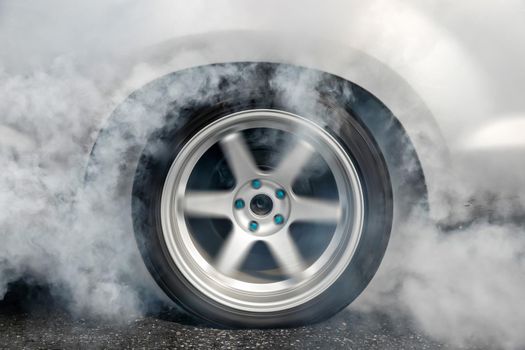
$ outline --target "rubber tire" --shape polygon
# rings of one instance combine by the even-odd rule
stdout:
[[[328,106],[335,114],[322,126],[337,139],[353,160],[359,173],[365,199],[365,212],[363,232],[353,259],[337,281],[320,295],[297,307],[277,312],[257,313],[232,309],[208,298],[188,282],[171,258],[163,238],[160,216],[160,201],[164,182],[173,161],[184,145],[201,129],[219,118],[238,111],[261,108],[285,110],[316,121],[315,116],[303,115],[288,104],[283,105],[278,92],[270,83],[278,65],[270,64],[259,64],[258,80],[235,88],[235,82],[224,81],[224,88],[205,99],[177,109],[177,117],[166,118],[166,124],[152,135],[139,160],[133,184],[132,210],[135,235],[142,255],[151,274],[168,296],[189,313],[203,320],[222,327],[259,328],[298,326],[322,321],[332,316],[352,302],[365,288],[377,270],[387,247],[393,219],[393,206],[392,187],[386,162],[376,141],[361,119],[354,112],[358,98],[349,99],[341,93],[347,84],[355,93],[359,87],[338,77],[323,73],[328,91],[317,91],[322,104]],[[307,93],[304,98],[313,97]]]

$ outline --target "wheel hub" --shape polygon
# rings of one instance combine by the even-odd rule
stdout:
[[[285,223],[291,212],[291,202],[289,196],[285,196],[286,192],[281,185],[269,178],[267,179],[254,179],[247,182],[239,188],[234,197],[233,209],[234,213],[234,222],[243,230],[251,235],[262,236],[266,236],[271,235],[283,229]]]

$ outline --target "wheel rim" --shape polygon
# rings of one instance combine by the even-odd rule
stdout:
[[[210,299],[232,308],[252,312],[271,312],[289,309],[308,302],[330,287],[349,265],[360,239],[364,218],[364,205],[363,192],[355,166],[341,145],[319,125],[298,115],[276,110],[247,110],[221,118],[202,129],[186,143],[170,167],[162,192],[160,216],[164,239],[171,258],[183,275],[193,286]],[[218,145],[235,180],[232,188],[217,190],[192,190],[188,185],[193,176],[206,176],[196,173],[196,165],[214,145]],[[276,130],[292,140],[290,148],[284,149],[274,169],[261,169],[247,143],[244,132],[255,129]],[[337,200],[298,195],[294,187],[298,178],[309,176],[305,172],[315,157],[322,160],[333,178],[337,194]],[[320,223],[332,225],[329,234],[319,232],[327,242],[320,253],[306,260],[291,232],[298,224],[314,226]],[[219,219],[229,221],[230,227],[214,256],[210,255],[195,236],[203,233],[191,225],[193,219]],[[265,274],[246,272],[243,266],[254,259],[255,244],[264,244],[278,268],[264,270]]]

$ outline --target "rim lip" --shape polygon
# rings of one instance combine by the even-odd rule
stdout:
[[[335,283],[351,262],[360,241],[364,223],[364,195],[358,173],[351,158],[335,138],[315,122],[295,114],[275,109],[252,109],[229,114],[214,121],[195,134],[183,147],[171,165],[162,190],[160,213],[163,238],[172,260],[192,286],[208,297],[221,304],[235,309],[251,312],[272,312],[290,309],[306,303],[322,293]],[[347,192],[341,193],[341,187],[331,166],[330,169],[336,178],[340,204],[343,209],[345,225],[338,223],[328,247],[325,251],[332,248],[333,252],[328,263],[324,264],[319,271],[306,273],[309,279],[292,286],[286,281],[268,283],[255,294],[241,288],[253,283],[241,281],[221,274],[196,251],[191,254],[180,238],[191,238],[185,219],[181,220],[176,217],[184,217],[181,203],[186,187],[187,182],[195,164],[205,151],[227,134],[256,127],[269,127],[270,121],[281,123],[292,120],[294,125],[287,130],[280,127],[283,131],[293,132],[299,127],[304,127],[308,130],[311,141],[324,144],[325,149],[318,152],[325,158],[322,153],[333,152],[334,159],[343,166],[345,178],[339,179],[348,185]],[[351,214],[352,220],[348,218],[348,189],[352,192]],[[334,239],[338,231],[346,240],[343,246]],[[306,272],[319,262],[319,258],[304,271]],[[334,251],[339,253],[339,261],[334,261]],[[196,158],[191,166],[187,166],[191,158]],[[350,231],[347,226],[349,220],[353,224]],[[185,186],[177,186],[182,182]],[[195,152],[201,153],[196,157]]]

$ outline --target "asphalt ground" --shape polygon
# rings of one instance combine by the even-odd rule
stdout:
[[[0,349],[68,349],[72,348],[91,349],[126,348],[149,349],[167,348],[186,349],[456,349],[432,339],[416,329],[408,321],[394,320],[383,314],[365,314],[350,310],[345,310],[326,322],[306,327],[263,330],[241,330],[219,329],[198,322],[178,310],[165,308],[152,314],[123,322],[75,317],[49,295],[45,288],[37,287],[29,287],[22,284],[13,288],[0,303]]]

